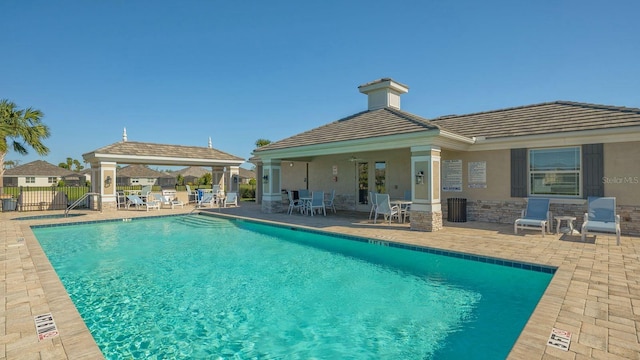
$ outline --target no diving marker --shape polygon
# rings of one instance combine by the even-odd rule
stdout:
[[[554,328],[553,328],[547,343],[547,345],[557,348],[564,351],[568,351],[570,345],[571,337],[571,332]]]
[[[39,340],[40,341],[60,335],[59,334],[58,330],[51,313],[47,313],[45,314],[34,316],[34,320]]]

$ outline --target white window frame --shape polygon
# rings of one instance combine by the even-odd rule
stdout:
[[[51,184],[56,184],[58,180],[57,181],[57,177],[48,177],[48,183]]]
[[[35,177],[27,176],[29,177],[25,177],[25,183],[30,184],[35,184],[36,182]]]
[[[530,148],[527,152],[527,179],[528,195],[532,197],[546,197],[569,198],[582,198],[583,179],[582,174],[583,169],[582,156],[582,148],[579,146],[569,146],[565,147],[539,148]],[[531,170],[531,158],[532,152],[547,150],[561,150],[564,149],[578,150],[578,170]],[[532,190],[532,179],[535,174],[573,174],[573,173],[577,174],[578,184],[578,194],[567,195],[565,194],[534,194]]]

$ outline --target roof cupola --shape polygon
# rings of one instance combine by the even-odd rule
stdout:
[[[390,78],[383,78],[361,85],[358,88],[360,92],[366,94],[368,97],[368,111],[389,107],[400,110],[400,96],[403,94],[408,92],[409,88],[405,85],[395,81]]]

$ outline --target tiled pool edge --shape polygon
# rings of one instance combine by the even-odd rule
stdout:
[[[301,226],[295,226],[279,223],[245,218],[231,217],[224,215],[220,215],[213,213],[203,213],[200,215],[229,219],[236,221],[244,221],[284,228],[311,233],[333,236],[347,240],[387,246],[419,252],[422,252],[473,261],[492,264],[500,266],[504,266],[533,271],[554,274],[558,267],[531,263],[477,255],[447,250],[439,249],[431,247],[406,244],[390,240],[380,240],[364,237],[327,231],[318,230],[313,228]]]
[[[62,343],[66,355],[71,358],[104,359],[103,355],[86,325],[46,255],[41,247],[30,226],[22,225],[22,232],[42,288],[47,297],[49,310],[53,315],[60,331],[59,339],[53,338],[53,343],[57,341]]]

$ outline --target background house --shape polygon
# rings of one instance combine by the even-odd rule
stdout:
[[[56,186],[60,180],[64,180],[66,186],[85,186],[85,177],[81,174],[65,169],[42,160],[37,160],[32,162],[9,169],[5,170],[3,181],[4,187],[17,186]]]
[[[249,184],[250,180],[256,178],[256,175],[254,170],[250,170],[240,167],[239,170],[239,174],[236,176],[234,176],[235,181],[238,183],[245,184]]]
[[[178,175],[182,175],[184,180],[183,185],[192,184],[198,184],[200,178],[206,174],[211,172],[211,171],[199,166],[191,166],[184,168],[173,173],[176,179]]]
[[[131,165],[118,169],[116,176],[116,185],[121,186],[134,186],[157,185],[163,187],[175,187],[176,183],[175,177],[169,174],[151,169],[143,165]]]

